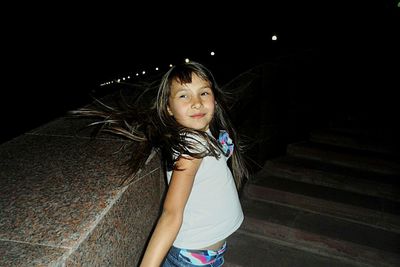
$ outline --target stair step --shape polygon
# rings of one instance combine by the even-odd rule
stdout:
[[[265,179],[261,179],[257,181],[247,184],[244,190],[245,197],[252,199],[285,205],[299,209],[315,213],[339,218],[398,233],[400,233],[400,202],[393,202],[379,198],[356,194],[330,188],[326,188],[319,186],[306,184],[284,179],[273,177],[265,177]]]
[[[320,129],[310,132],[309,140],[313,142],[344,147],[361,150],[371,151],[379,153],[394,155],[398,152],[398,148],[392,144],[394,142],[388,142],[382,138],[380,138],[359,134],[361,133],[335,131],[331,129]]]
[[[355,267],[361,265],[329,257],[306,251],[292,247],[264,238],[256,237],[258,236],[245,232],[240,229],[228,238],[228,249],[226,253],[224,266],[229,267],[280,267],[284,266],[309,267],[318,266],[341,267]]]
[[[350,125],[346,125],[348,126],[332,123],[327,129],[339,133],[348,134],[365,138],[377,140],[383,140],[384,142],[389,141],[388,143],[396,143],[397,137],[399,134],[399,130],[393,127],[390,128],[386,126],[376,127],[377,126],[366,128],[368,127],[356,127],[352,122],[350,127]]]
[[[388,199],[394,201],[400,201],[400,180],[398,176],[394,175],[387,175],[378,173],[368,172],[353,169],[324,162],[320,162],[299,158],[286,156],[270,160],[268,160],[263,168],[257,175],[258,177],[269,176],[281,177],[287,179],[300,182],[328,187],[351,192]]]
[[[320,162],[324,162],[352,168],[355,169],[374,172],[391,175],[400,175],[400,164],[399,160],[390,156],[367,151],[363,151],[322,144],[306,141],[296,143],[288,144],[287,149],[287,155],[295,157],[310,159]]]
[[[244,232],[299,249],[301,249],[322,255],[352,262],[365,264],[371,266],[399,266],[400,262],[400,235],[395,233],[331,217],[328,217],[302,210],[298,210],[290,207],[259,201],[246,199],[242,199],[242,204],[245,215],[245,220],[240,229]]]

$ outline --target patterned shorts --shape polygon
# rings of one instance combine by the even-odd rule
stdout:
[[[220,250],[216,251],[212,250],[196,250],[184,249],[173,247],[171,248],[166,257],[163,267],[190,267],[194,266],[217,267],[222,266],[224,262],[224,254],[227,248],[226,241]]]

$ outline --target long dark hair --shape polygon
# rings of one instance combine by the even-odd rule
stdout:
[[[97,117],[102,119],[91,124],[91,126],[98,126],[96,132],[110,132],[124,137],[132,141],[134,145],[134,150],[128,163],[130,168],[129,180],[133,179],[146,160],[153,151],[159,151],[167,169],[174,169],[174,164],[178,155],[184,154],[196,158],[202,158],[209,155],[219,158],[223,152],[216,139],[220,130],[226,130],[233,141],[235,148],[229,162],[237,187],[241,186],[243,179],[248,177],[248,172],[242,155],[243,149],[237,133],[230,122],[226,100],[228,96],[217,84],[212,73],[202,64],[195,62],[190,62],[173,66],[163,75],[157,89],[157,93],[150,103],[143,104],[143,95],[137,97],[131,105],[125,101],[120,101],[118,107],[112,107],[96,100],[97,105],[76,110],[71,112],[74,116]],[[192,83],[192,74],[196,74],[200,78],[208,82],[213,92],[216,102],[215,112],[209,126],[213,138],[203,131],[187,128],[179,124],[168,112],[167,108],[173,80],[182,83]],[[205,140],[204,149],[197,149],[200,143],[196,140]],[[144,92],[149,93],[153,86],[149,86]]]

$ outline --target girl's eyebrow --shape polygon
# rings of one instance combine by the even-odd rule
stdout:
[[[184,87],[180,87],[178,90],[177,88],[173,94],[177,94],[181,92],[185,92],[189,91],[189,88]],[[210,85],[205,85],[200,87],[196,90],[201,90],[208,89],[212,90]],[[172,91],[171,89],[171,93],[172,95]]]
[[[183,91],[188,91],[188,89],[183,87],[178,89],[175,91],[175,94]]]
[[[198,87],[196,90],[210,89],[211,91],[211,86],[209,85],[203,85],[205,86]]]

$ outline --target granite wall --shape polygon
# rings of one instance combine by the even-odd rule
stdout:
[[[156,154],[149,159],[137,179],[128,185],[120,186],[119,182],[125,177],[127,170],[122,163],[130,157],[127,150],[118,151],[126,141],[103,134],[96,139],[89,138],[89,131],[76,131],[89,122],[84,119],[73,119],[62,117],[0,145],[0,266],[136,266],[139,261],[150,233],[157,219],[165,184],[160,165],[159,159]]]

